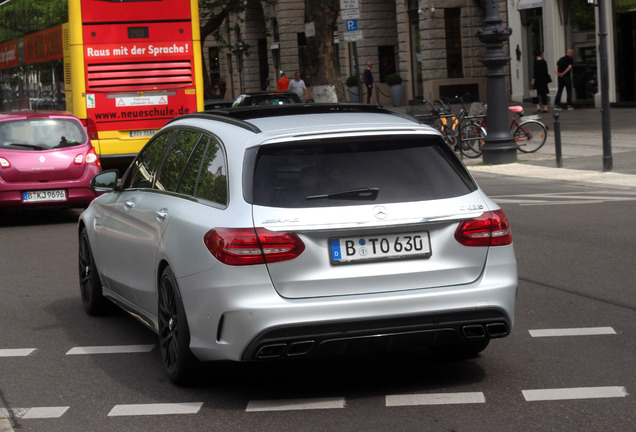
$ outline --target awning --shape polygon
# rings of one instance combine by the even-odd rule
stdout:
[[[543,0],[519,0],[518,3],[517,8],[519,11],[528,9],[539,8],[543,6]]]

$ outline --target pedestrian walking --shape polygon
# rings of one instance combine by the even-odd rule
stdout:
[[[300,77],[300,72],[295,72],[294,79],[289,82],[288,90],[296,93],[303,102],[305,102],[307,98],[307,91],[306,86],[304,82]]]
[[[290,80],[286,77],[286,73],[282,72],[280,78],[277,83],[277,90],[280,91],[288,91],[289,84]]]
[[[536,94],[533,98],[532,102],[536,105],[536,112],[542,112],[541,106],[543,106],[543,112],[548,113],[548,96],[549,90],[548,85],[552,80],[548,72],[548,67],[547,63],[543,57],[541,51],[537,50],[534,53],[535,58],[534,63],[534,74],[532,80],[531,85],[536,92]]]
[[[367,104],[370,104],[373,93],[373,85],[374,81],[373,76],[371,69],[372,68],[372,64],[371,62],[367,62],[367,66],[364,71],[364,78],[365,86],[367,90]]]
[[[555,100],[555,110],[561,110],[561,98],[563,90],[565,89],[567,93],[567,110],[573,110],[572,101],[572,73],[574,52],[572,49],[568,49],[565,56],[561,57],[557,62],[555,69],[558,79],[558,88]]]

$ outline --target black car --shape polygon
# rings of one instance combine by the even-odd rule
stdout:
[[[299,96],[293,92],[271,91],[266,91],[260,92],[242,94],[236,99],[232,105],[232,107],[247,106],[258,106],[279,105],[299,103],[302,102]]]

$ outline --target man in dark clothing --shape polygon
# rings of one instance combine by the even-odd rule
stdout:
[[[572,101],[572,73],[574,52],[572,49],[568,49],[566,55],[560,58],[556,64],[555,71],[558,78],[558,88],[555,100],[555,110],[561,110],[561,97],[564,87],[567,93],[567,110],[573,110]]]
[[[368,61],[366,69],[364,71],[364,78],[365,84],[367,91],[367,104],[371,103],[371,99],[373,92],[373,77],[371,69],[372,64]]]

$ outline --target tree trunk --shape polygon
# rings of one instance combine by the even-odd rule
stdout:
[[[309,70],[305,72],[313,88],[333,86],[338,101],[345,101],[344,87],[340,77],[338,50],[333,41],[334,37],[334,32],[337,28],[337,21],[340,8],[338,0],[325,0],[321,1],[305,0],[305,22],[314,26],[316,35],[307,37],[307,42]]]

